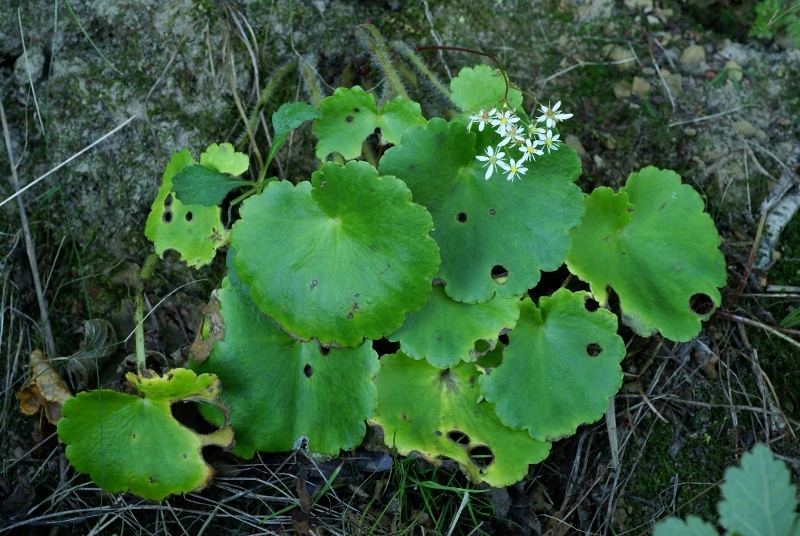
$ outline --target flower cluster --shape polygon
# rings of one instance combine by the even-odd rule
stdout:
[[[489,110],[483,109],[470,116],[469,129],[476,123],[480,132],[489,124],[501,138],[496,147],[490,146],[486,147],[486,155],[477,155],[477,159],[486,163],[487,170],[485,176],[487,181],[498,167],[508,173],[506,180],[511,181],[524,175],[528,168],[522,165],[529,160],[533,161],[538,156],[544,155],[544,149],[549,153],[557,149],[561,142],[559,134],[553,134],[552,129],[560,122],[570,118],[573,114],[560,112],[561,100],[553,106],[540,106],[540,115],[532,122],[526,125],[512,110],[506,109],[501,111],[496,108]],[[521,152],[517,159],[509,155],[507,162],[505,150],[511,152],[512,148]]]

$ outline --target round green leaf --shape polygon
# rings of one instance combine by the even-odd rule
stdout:
[[[314,122],[314,131],[319,139],[316,152],[317,157],[322,160],[334,152],[340,153],[345,159],[352,159],[361,155],[363,143],[377,128],[381,128],[382,141],[386,143],[398,143],[403,132],[411,126],[426,124],[422,116],[419,104],[399,96],[387,103],[382,109],[377,108],[373,94],[367,93],[358,86],[351,88],[338,88],[333,95],[324,99],[320,103],[321,117]]]
[[[414,201],[427,207],[433,217],[434,230],[431,234],[441,248],[441,264],[437,277],[446,283],[445,292],[455,300],[471,303],[486,302],[495,294],[505,297],[519,296],[538,283],[541,270],[556,270],[563,262],[572,242],[567,230],[579,224],[583,211],[582,195],[573,181],[580,175],[580,160],[572,149],[563,144],[557,151],[526,164],[529,170],[521,180],[508,182],[497,173],[489,180],[484,180],[485,168],[476,158],[476,144],[481,153],[492,140],[492,133],[485,132],[479,137],[468,131],[463,123],[432,119],[426,126],[409,129],[403,136],[401,144],[388,150],[380,161],[380,174],[396,176],[405,182],[413,193]]]
[[[191,367],[198,372],[215,372],[225,386],[221,399],[231,408],[231,423],[236,433],[235,455],[250,459],[257,450],[272,452],[292,450],[300,438],[307,437],[309,450],[322,454],[337,455],[340,449],[351,450],[360,444],[366,431],[365,420],[373,414],[376,402],[375,388],[372,381],[378,369],[378,359],[369,341],[354,349],[323,349],[316,343],[301,343],[282,331],[272,320],[261,313],[238,287],[225,278],[221,289],[216,291],[205,317],[204,323],[219,322],[220,314],[224,326],[210,326],[209,331],[224,333],[224,337],[216,342],[210,355],[201,363],[191,362]]]
[[[236,151],[233,145],[229,143],[218,144],[214,143],[209,146],[200,156],[200,165],[213,169],[221,173],[238,176],[246,172],[249,166],[249,159],[247,155]]]
[[[455,366],[462,360],[472,361],[487,351],[493,349],[502,330],[513,328],[520,314],[515,299],[496,297],[484,304],[468,304],[455,301],[448,297],[441,285],[436,285],[423,308],[407,317],[402,327],[387,338],[391,341],[399,341],[403,352],[414,359],[425,359],[435,367],[443,369]],[[475,343],[482,340],[486,342],[484,351],[476,352]]]
[[[478,65],[473,68],[468,67],[462,68],[457,77],[452,80],[450,84],[451,93],[450,97],[453,103],[463,111],[468,112],[476,112],[482,109],[489,109],[496,106],[506,95],[506,80],[498,70],[485,65]],[[506,100],[513,110],[522,105],[522,94],[517,88],[509,87]]]
[[[607,303],[607,286],[611,286],[618,294],[624,322],[641,335],[648,336],[658,330],[664,337],[677,341],[688,341],[700,332],[701,322],[712,313],[701,315],[691,311],[690,300],[697,295],[708,296],[716,308],[721,300],[719,289],[726,283],[726,267],[724,258],[719,249],[720,239],[711,217],[704,211],[703,200],[690,185],[681,185],[680,177],[672,171],[649,167],[630,175],[625,186],[616,194],[608,188],[599,188],[585,197],[586,213],[582,225],[572,231],[573,247],[566,260],[571,272],[590,284],[591,292],[601,304]]]
[[[173,153],[162,177],[162,184],[153,203],[146,223],[145,236],[153,242],[156,253],[161,257],[167,249],[175,249],[189,266],[200,268],[213,260],[217,249],[228,242],[228,232],[221,222],[220,211],[218,206],[186,205],[180,202],[172,191],[173,185],[172,178],[185,168],[196,164],[188,150]]]
[[[618,320],[614,314],[604,309],[589,313],[584,305],[588,293],[582,292],[572,293],[565,289],[559,289],[550,297],[541,297],[538,309],[529,299],[519,303],[521,314],[516,327],[508,334],[509,343],[504,350],[502,364],[495,369],[487,369],[481,379],[481,391],[488,401],[496,403],[496,411],[502,422],[514,429],[527,429],[532,437],[541,441],[558,439],[575,433],[578,426],[599,419],[607,409],[610,397],[618,391],[622,382],[621,360],[625,357],[624,343],[616,333]]]
[[[453,369],[441,370],[432,366],[425,361],[417,361],[400,353],[381,357],[381,370],[375,381],[378,392],[378,407],[372,421],[383,428],[387,446],[394,447],[404,456],[415,450],[433,463],[439,463],[442,456],[456,460],[466,475],[476,482],[485,482],[493,486],[506,486],[521,480],[525,475],[529,465],[542,461],[549,453],[550,443],[536,441],[523,431],[509,429],[499,421],[492,404],[478,401],[480,397],[477,381],[479,373],[473,363],[463,363]]]
[[[421,308],[431,291],[431,280],[439,264],[438,247],[428,235],[432,225],[430,216],[424,208],[411,202],[411,193],[400,180],[388,176],[380,177],[368,163],[352,161],[344,167],[330,161],[312,176],[313,185],[307,182],[294,186],[287,182],[272,182],[261,195],[252,197],[243,203],[240,220],[233,226],[232,245],[238,252],[234,264],[243,283],[250,287],[252,299],[260,309],[277,320],[286,330],[305,340],[315,338],[324,345],[356,346],[365,338],[378,339],[393,332],[403,323],[405,314]]]
[[[223,408],[222,415],[227,416],[227,410],[219,400],[220,384],[217,376],[205,374],[199,376],[187,369],[175,369],[161,377],[147,370],[141,377],[129,373],[128,380],[144,396],[135,396],[109,390],[83,392],[65,402],[62,408],[63,418],[58,424],[58,435],[66,445],[66,457],[78,472],[89,474],[93,481],[107,492],[130,492],[147,499],[160,501],[169,495],[196,491],[208,485],[214,470],[202,458],[202,448],[209,445],[232,446],[233,433],[228,423],[212,434],[200,435],[185,427],[173,418],[170,407],[176,401],[204,402]]]

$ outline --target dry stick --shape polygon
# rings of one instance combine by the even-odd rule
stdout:
[[[769,326],[754,320],[727,312],[728,311],[718,310],[714,313],[726,319],[744,323],[747,325],[763,329],[783,339],[796,347],[800,348],[800,343],[784,334],[788,333],[800,335],[800,330],[796,330],[787,328]]]
[[[767,211],[763,211],[761,216],[752,248],[739,284],[731,300],[730,307],[734,306],[737,302],[743,290],[752,269],[753,264],[756,252],[757,252],[761,237],[767,214]]]
[[[42,324],[44,341],[46,346],[49,360],[56,357],[56,349],[48,314],[48,306],[43,291],[39,275],[34,243],[29,228],[26,211],[21,197],[17,197],[17,201],[28,258],[30,264],[39,306]],[[0,120],[2,124],[3,132],[11,170],[11,179],[16,196],[20,191],[20,187],[11,142],[10,135],[2,101],[0,101]]]

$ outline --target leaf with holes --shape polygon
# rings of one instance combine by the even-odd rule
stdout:
[[[381,128],[382,142],[387,143],[398,143],[403,132],[412,126],[425,124],[425,120],[421,113],[419,104],[399,96],[389,102],[380,110],[377,106],[373,95],[364,91],[360,86],[349,88],[337,88],[333,95],[324,99],[320,103],[321,117],[314,122],[314,131],[319,140],[316,151],[317,158],[324,161],[330,153],[340,153],[346,159],[352,159],[361,155],[363,143],[377,128]]]
[[[595,189],[590,196],[585,196],[586,214],[581,226],[572,231],[573,247],[567,258],[567,265],[571,272],[590,284],[591,292],[603,306],[608,300],[607,287],[611,286],[618,295],[623,321],[642,336],[649,336],[657,330],[665,337],[677,341],[688,341],[699,333],[702,320],[706,320],[721,301],[719,289],[726,283],[726,267],[724,258],[719,249],[720,239],[711,217],[704,211],[703,200],[690,185],[682,185],[679,175],[672,171],[649,167],[630,175],[626,184],[617,194],[605,187]],[[695,313],[692,309],[692,299],[707,296],[713,304],[712,310]]]
[[[482,153],[492,140],[492,133],[487,131],[477,136],[459,122],[448,123],[441,119],[432,119],[426,126],[409,129],[404,135],[401,144],[388,150],[380,161],[380,174],[397,176],[407,184],[416,202],[426,206],[433,217],[434,230],[431,234],[441,248],[441,264],[437,277],[446,283],[445,292],[455,300],[470,303],[486,302],[496,294],[503,297],[520,296],[538,283],[541,271],[555,270],[562,264],[571,245],[569,229],[578,225],[584,212],[581,191],[573,182],[580,175],[581,163],[574,150],[564,145],[553,153],[528,164],[528,171],[520,180],[509,182],[496,175],[489,180],[484,180],[485,170],[482,163],[475,158],[476,149]]]
[[[162,177],[162,184],[152,205],[147,221],[145,231],[146,237],[154,243],[156,253],[163,257],[164,252],[169,249],[175,249],[189,266],[200,268],[213,260],[217,249],[228,243],[228,232],[221,222],[220,211],[218,206],[185,205],[174,197],[172,178],[184,169],[196,164],[188,150],[173,153]]]
[[[403,455],[416,451],[435,464],[439,464],[443,456],[456,460],[466,475],[476,482],[484,482],[497,487],[513,484],[523,478],[530,464],[538,463],[547,457],[551,443],[535,441],[525,431],[511,430],[502,424],[495,413],[493,405],[486,402],[479,402],[478,371],[473,363],[462,363],[453,369],[441,370],[424,361],[414,360],[399,352],[395,354],[380,357],[381,369],[375,381],[378,393],[378,407],[372,421],[383,428],[385,443]]]
[[[574,434],[579,425],[596,421],[607,409],[610,397],[618,391],[622,383],[621,361],[625,355],[625,345],[617,333],[617,320],[614,314],[604,309],[588,312],[585,307],[586,292],[573,293],[565,289],[559,289],[550,297],[541,297],[538,308],[530,299],[519,302],[521,313],[517,325],[508,335],[509,341],[504,350],[502,364],[496,368],[487,370],[481,381],[481,391],[488,401],[496,403],[496,411],[502,422],[514,429],[526,429],[537,441],[554,440]]]
[[[216,303],[208,311],[219,311],[223,322],[224,338],[216,342],[210,355],[201,363],[191,362],[191,367],[198,372],[214,372],[225,386],[221,399],[231,408],[231,423],[236,433],[235,455],[250,459],[256,450],[275,452],[292,450],[299,438],[306,437],[310,451],[331,455],[357,447],[363,439],[366,429],[364,421],[372,415],[376,402],[375,388],[372,381],[378,369],[378,358],[368,341],[357,348],[337,350],[321,348],[316,342],[301,343],[280,329],[273,320],[263,315],[241,291],[226,278],[211,300]],[[208,317],[204,322],[219,321]]]
[[[790,483],[790,472],[783,463],[775,459],[767,446],[760,444],[755,446],[751,452],[744,455],[741,460],[741,468],[731,467],[725,471],[725,481],[720,487],[724,500],[718,504],[719,524],[726,528],[730,534],[738,534],[744,536],[778,536],[797,534],[798,525],[796,487]]]
[[[211,404],[221,409],[221,414],[227,417],[227,409],[219,399],[220,385],[217,376],[205,374],[198,375],[186,369],[174,369],[161,377],[151,371],[145,371],[140,377],[128,372],[127,378],[139,396],[108,390],[83,392],[65,402],[62,408],[63,417],[58,425],[59,438],[66,444],[66,457],[78,472],[89,474],[94,482],[107,492],[131,492],[144,498],[159,501],[171,494],[180,494],[200,490],[209,484],[213,471],[202,457],[202,449],[210,444],[228,448],[233,444],[233,433],[227,422],[218,430],[204,436],[187,428],[173,418],[170,407],[175,402],[194,402]]]
[[[391,341],[400,341],[402,352],[415,359],[425,359],[435,367],[443,369],[455,366],[462,360],[473,361],[485,352],[494,348],[501,330],[513,328],[520,314],[515,299],[496,297],[484,304],[468,304],[454,301],[446,295],[442,285],[435,286],[427,303],[418,311],[409,315],[401,328],[387,338]]]
[[[438,247],[428,235],[432,225],[430,216],[424,207],[411,203],[411,193],[402,181],[390,176],[379,177],[375,169],[367,163],[353,161],[343,167],[330,161],[312,175],[312,181],[293,185],[287,182],[270,183],[263,193],[245,201],[240,211],[242,218],[232,228],[232,245],[238,251],[234,263],[241,281],[249,287],[252,299],[261,310],[274,318],[288,331],[305,340],[315,338],[324,345],[358,346],[364,338],[378,339],[393,332],[403,323],[405,315],[422,307],[431,291],[431,280],[439,265]]]
[[[520,91],[513,87],[509,87],[506,97],[506,80],[500,71],[485,65],[478,65],[473,68],[468,67],[462,68],[457,77],[452,80],[450,84],[451,93],[450,98],[455,105],[465,112],[477,112],[482,109],[490,109],[498,105],[501,100],[507,98],[508,105],[513,109],[520,107],[523,99]]]

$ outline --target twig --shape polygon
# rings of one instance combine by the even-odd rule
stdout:
[[[754,241],[743,273],[739,284],[732,298],[731,297],[730,307],[734,306],[737,302],[743,290],[749,276],[751,272],[756,253],[760,243],[761,236],[766,218],[768,212],[764,211],[761,216]]]
[[[765,324],[718,309],[715,313],[720,316],[729,320],[740,322],[753,327],[757,327],[769,332],[788,342],[796,347],[800,348],[800,343],[783,333],[791,333],[796,335],[800,335],[800,331],[787,328],[773,327],[765,325]]]
[[[680,126],[678,125],[688,124],[705,121],[733,113],[737,112],[743,108],[743,105],[730,110],[718,113],[689,120],[669,123],[667,127]]]
[[[49,359],[57,357],[55,343],[48,315],[48,305],[44,295],[38,269],[35,248],[28,223],[27,216],[23,201],[18,195],[21,191],[20,187],[12,148],[10,135],[2,101],[0,101],[0,116],[11,172],[11,179],[17,200],[26,248],[38,301],[41,317],[44,341]]]

